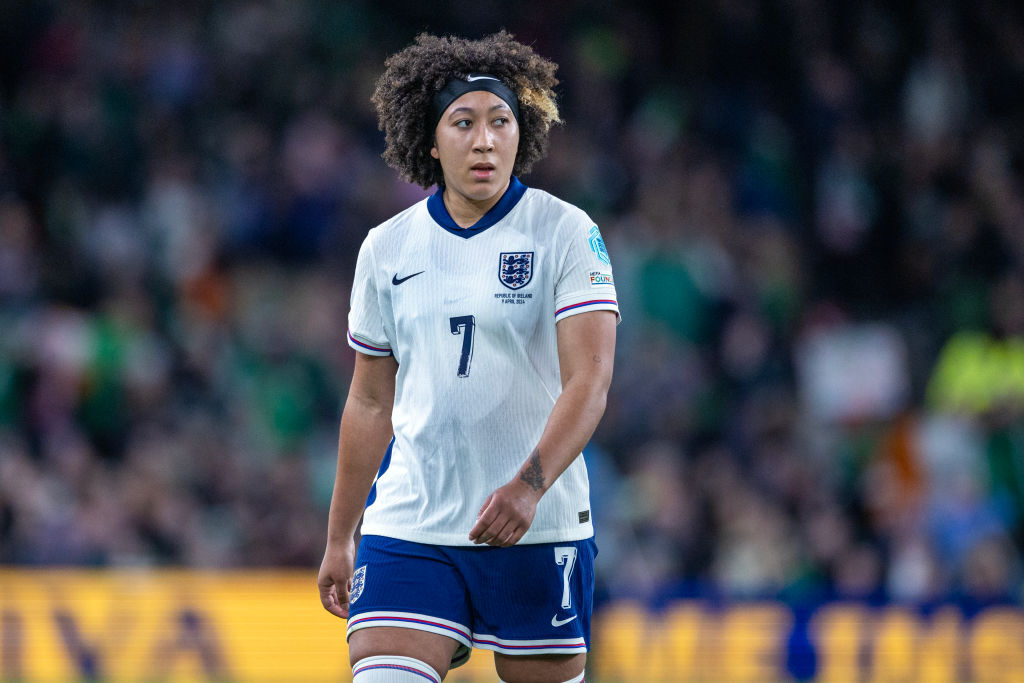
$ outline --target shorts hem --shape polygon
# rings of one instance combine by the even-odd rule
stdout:
[[[350,638],[353,632],[364,628],[381,627],[390,627],[405,628],[430,632],[446,636],[470,648],[474,646],[469,634],[469,629],[461,624],[430,615],[409,612],[389,611],[376,611],[357,614],[349,618],[346,639]]]
[[[547,639],[525,640],[503,639],[488,635],[473,634],[473,648],[488,650],[507,655],[569,654],[587,653],[588,649],[584,637],[565,639]]]

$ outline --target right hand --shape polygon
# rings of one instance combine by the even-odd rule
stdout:
[[[475,544],[486,544],[496,547],[509,547],[519,542],[529,529],[535,516],[538,503],[543,492],[531,488],[518,477],[492,492],[479,511],[477,520],[469,535],[469,539]]]
[[[321,602],[325,609],[332,614],[341,618],[348,618],[349,611],[348,606],[355,552],[354,539],[346,543],[328,544],[326,550],[317,579]]]

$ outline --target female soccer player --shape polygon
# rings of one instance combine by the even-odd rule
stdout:
[[[370,231],[358,252],[349,317],[349,343],[358,353],[340,428],[337,474],[330,511],[328,540],[318,582],[324,608],[348,621],[349,648],[355,683],[443,680],[449,669],[466,661],[472,647],[494,650],[497,673],[503,681],[582,682],[589,637],[595,553],[586,467],[581,452],[602,416],[611,379],[618,308],[609,257],[597,226],[581,210],[518,180],[544,154],[549,127],[560,120],[553,91],[555,66],[504,31],[477,41],[420,35],[413,44],[389,58],[372,98],[387,140],[383,158],[405,178],[437,192]],[[353,539],[362,517],[358,555]]]

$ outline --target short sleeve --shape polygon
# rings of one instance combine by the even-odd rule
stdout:
[[[577,217],[573,217],[566,236],[568,242],[560,273],[555,284],[555,321],[580,313],[597,310],[611,310],[620,319],[611,261],[599,229],[582,211]]]
[[[367,236],[360,249],[357,260],[352,288],[348,321],[348,343],[355,350],[368,355],[377,356],[388,356],[393,354],[384,330],[380,307],[371,237]]]

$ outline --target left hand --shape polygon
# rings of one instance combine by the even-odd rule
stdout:
[[[469,539],[475,544],[485,544],[497,547],[510,547],[520,540],[532,524],[541,492],[534,490],[517,477],[490,494],[479,512],[477,521],[469,534]]]
[[[349,599],[355,554],[355,547],[353,539],[342,543],[328,543],[318,576],[318,584],[321,602],[327,611],[341,618],[349,618]]]

